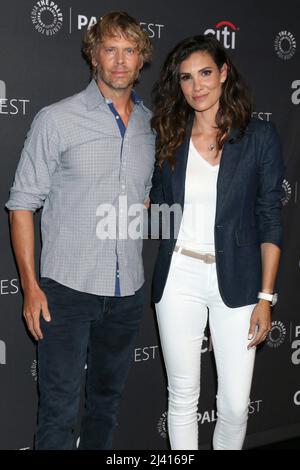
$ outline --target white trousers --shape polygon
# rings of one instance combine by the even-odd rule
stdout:
[[[156,306],[158,323],[162,348],[168,379],[169,404],[168,409],[168,428],[171,448],[175,450],[198,450],[198,430],[197,413],[200,390],[200,372],[202,343],[209,313],[209,322],[218,375],[217,409],[218,417],[213,440],[213,450],[241,450],[246,432],[249,400],[255,356],[255,349],[248,350],[248,333],[252,311],[256,304],[235,308],[230,308],[224,304],[219,292],[216,269],[216,263],[206,265],[203,261],[174,252],[168,277],[162,299]]]

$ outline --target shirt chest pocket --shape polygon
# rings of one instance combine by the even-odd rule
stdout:
[[[104,138],[96,140],[97,139],[77,145],[65,152],[62,158],[62,168],[65,175],[73,177],[88,178],[104,178],[108,175],[114,173],[116,169],[120,164],[121,142],[111,137]]]

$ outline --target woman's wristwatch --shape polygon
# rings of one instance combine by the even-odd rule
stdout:
[[[271,306],[274,306],[277,302],[278,298],[278,294],[276,293],[271,294],[263,292],[259,292],[258,295],[258,299],[262,299],[267,300],[271,303]]]

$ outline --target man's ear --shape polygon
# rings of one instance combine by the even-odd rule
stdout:
[[[98,49],[98,45],[96,45],[93,49],[90,54],[91,58],[91,62],[94,68],[95,66],[95,69],[98,65],[96,57],[95,57],[97,53]]]
[[[139,70],[141,70],[143,68],[144,64],[144,60],[142,56],[140,57],[140,61]]]

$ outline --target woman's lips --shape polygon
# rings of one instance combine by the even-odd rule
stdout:
[[[209,94],[204,94],[206,95],[201,95],[193,96],[193,100],[196,101],[201,101],[205,99],[208,95]]]

